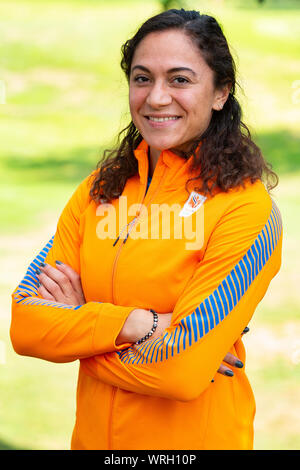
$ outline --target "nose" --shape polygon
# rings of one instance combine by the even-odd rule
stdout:
[[[153,108],[159,108],[165,106],[166,106],[172,103],[172,97],[169,92],[167,88],[164,84],[160,82],[156,82],[150,89],[146,100],[147,104]]]

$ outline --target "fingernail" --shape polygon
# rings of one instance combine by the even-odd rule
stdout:
[[[37,275],[41,274],[41,271],[38,267],[35,272],[37,273],[35,274],[39,274]]]
[[[235,367],[241,368],[245,365],[239,360],[235,362]]]
[[[228,369],[228,370],[225,371],[225,375],[228,376],[233,377],[231,376],[235,376],[234,375],[233,371],[232,371]]]
[[[38,289],[41,285],[41,284],[38,280]]]
[[[40,266],[43,267],[47,266],[46,265],[44,262],[40,262]]]
[[[61,261],[56,260],[55,263],[60,265],[63,264]]]
[[[245,327],[244,331],[243,329],[243,334],[247,334],[245,333],[249,332],[250,328],[249,327]]]
[[[212,379],[211,381],[213,384],[214,380],[214,379]]]

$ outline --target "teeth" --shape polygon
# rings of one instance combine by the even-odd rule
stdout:
[[[177,117],[165,117],[161,118],[153,117],[149,116],[148,119],[155,122],[162,122],[172,120],[176,120],[179,118]]]

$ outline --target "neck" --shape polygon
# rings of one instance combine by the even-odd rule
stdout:
[[[148,154],[149,166],[149,170],[148,175],[152,178],[157,162],[162,151],[162,150],[157,149],[150,147],[149,148]],[[189,151],[190,151],[190,148],[185,144],[184,146],[170,149],[176,154],[184,158],[185,156],[184,154]]]
[[[152,177],[158,160],[161,153],[161,150],[156,149],[149,147],[149,169],[148,176]]]

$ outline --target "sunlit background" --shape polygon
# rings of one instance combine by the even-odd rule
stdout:
[[[0,0],[0,228],[0,449],[69,449],[75,414],[75,398],[78,362],[58,365],[31,358],[17,356],[10,345],[9,334],[11,293],[23,276],[28,264],[54,233],[59,214],[76,187],[94,168],[104,149],[114,144],[116,134],[128,123],[127,85],[119,67],[121,46],[145,19],[162,10],[162,2],[151,0],[48,0]],[[284,229],[283,266],[249,324],[250,331],[244,338],[247,354],[246,370],[256,396],[257,410],[255,422],[255,449],[300,449],[300,293],[299,258],[300,212],[300,0],[233,0],[185,1],[184,5],[216,17],[222,25],[237,63],[239,83],[243,89],[238,92],[244,111],[244,119],[249,125],[255,140],[280,177],[280,183],[273,196],[282,213]]]

